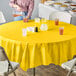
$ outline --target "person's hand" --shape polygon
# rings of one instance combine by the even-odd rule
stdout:
[[[28,15],[26,18],[29,19]]]

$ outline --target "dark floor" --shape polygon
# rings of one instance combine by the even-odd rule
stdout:
[[[40,66],[35,68],[36,72],[35,70],[35,76],[67,76],[68,71],[65,70],[59,66],[57,65],[51,64],[47,66],[40,65],[42,66]],[[25,72],[20,68],[19,67],[16,71],[16,75],[19,76],[33,76],[34,75],[33,70],[34,69],[28,69],[27,72]],[[76,74],[73,74],[72,72],[71,76],[76,76]],[[13,76],[13,74],[12,74],[8,76]]]

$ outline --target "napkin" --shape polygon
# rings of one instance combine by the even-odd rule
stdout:
[[[30,32],[35,32],[35,27],[27,27],[27,31]]]

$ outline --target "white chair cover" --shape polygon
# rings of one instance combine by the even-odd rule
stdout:
[[[8,67],[9,64],[7,60],[3,61],[0,61],[0,76],[3,76],[5,72],[8,72],[9,65]],[[18,67],[19,65],[19,63],[13,62],[11,62],[11,64],[13,68],[14,69]],[[10,69],[9,69],[10,71],[12,70]]]
[[[67,62],[66,62],[61,65],[62,67],[63,68],[68,70],[72,70],[74,70],[72,71],[76,73],[76,67],[75,62],[76,64],[76,58],[71,60]],[[73,65],[75,67],[72,69]]]
[[[4,75],[4,73],[8,71],[8,61],[6,60],[4,61],[0,61],[0,75]]]
[[[71,17],[70,13],[64,12],[58,12],[56,11],[52,13],[49,18],[51,20],[55,20],[57,18],[61,21],[63,22],[70,23],[71,19]]]
[[[2,12],[0,10],[0,23],[5,23],[6,21]]]

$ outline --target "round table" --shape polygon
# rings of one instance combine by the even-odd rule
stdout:
[[[22,22],[24,21],[16,21],[7,23],[0,26],[0,46],[4,47],[5,50],[9,59],[12,61],[19,62],[22,69],[25,71],[30,68],[33,68],[40,65],[47,65],[51,63],[58,64],[56,65],[61,65],[62,63],[67,61],[68,59],[72,59],[73,56],[76,55],[76,26],[74,26],[74,25],[62,22],[61,21],[57,27],[54,23],[54,21],[47,20],[46,24],[47,24],[49,29],[47,30],[49,31],[42,31],[31,33],[32,32],[28,33],[27,32],[27,36],[22,36],[22,29],[28,27],[33,26],[37,26],[39,28],[41,26],[42,22],[38,23],[36,23],[32,20],[31,20],[27,23]],[[59,35],[59,27],[64,27],[64,35]]]

